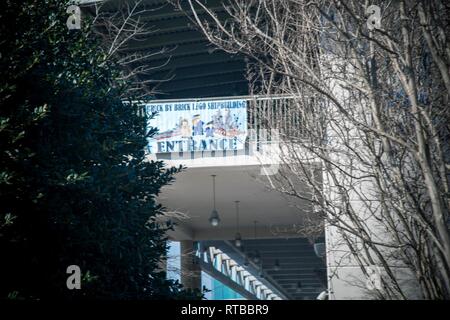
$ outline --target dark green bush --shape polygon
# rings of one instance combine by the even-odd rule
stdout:
[[[137,104],[130,103],[124,104],[121,96],[126,92],[127,84],[117,81],[119,69],[112,60],[106,60],[95,39],[88,37],[89,25],[83,22],[83,30],[68,30],[66,26],[67,14],[65,1],[51,0],[35,0],[17,1],[3,0],[0,5],[1,24],[0,133],[0,297],[32,299],[60,298],[65,299],[91,298],[108,299],[137,299],[194,298],[183,291],[179,284],[165,279],[165,273],[157,271],[158,261],[166,253],[165,228],[157,226],[151,221],[160,210],[154,199],[162,186],[170,183],[178,169],[165,170],[161,162],[146,162],[144,151],[149,133],[146,128],[147,117],[142,115]],[[70,265],[80,265],[83,277],[81,290],[68,290],[66,286],[66,268]]]

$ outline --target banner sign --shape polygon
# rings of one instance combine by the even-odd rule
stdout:
[[[149,139],[148,151],[151,153],[163,153],[192,151],[242,150],[245,146],[245,142],[247,135],[247,100],[225,100],[221,101],[212,101],[161,103],[152,103],[146,104],[146,110],[149,115],[156,111],[157,115],[148,121],[148,126],[158,128],[158,132],[154,136]]]

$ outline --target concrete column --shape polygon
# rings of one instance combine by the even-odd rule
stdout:
[[[196,248],[194,247],[195,242],[190,240],[184,240],[180,241],[181,261],[181,282],[185,288],[190,289],[197,289],[201,290],[201,270],[200,265],[198,259],[195,255]]]

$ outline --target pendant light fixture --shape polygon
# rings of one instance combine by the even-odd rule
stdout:
[[[302,288],[302,283],[299,281],[298,280],[296,287],[296,293],[301,293],[303,291]]]
[[[241,235],[239,231],[239,201],[235,201],[236,207],[236,229],[235,242],[235,246],[237,247],[241,247],[242,245],[242,239]]]
[[[279,271],[281,269],[280,264],[278,259],[276,259],[274,265],[273,269],[275,270],[273,271]]]
[[[265,275],[263,271],[262,266],[259,274],[259,278],[262,279],[266,278],[265,277]]]
[[[259,277],[262,279],[266,278],[265,277],[264,271],[263,268],[263,263],[261,259],[260,261],[260,268]]]
[[[249,260],[247,255],[245,256],[244,265],[246,267],[248,267],[250,264]]]
[[[255,250],[253,257],[253,261],[257,264],[261,261],[261,258],[258,250]],[[256,234],[257,226],[256,228],[257,222],[255,219],[254,224],[254,237],[256,241]]]
[[[213,209],[211,213],[211,215],[209,219],[210,224],[214,227],[218,226],[220,222],[220,220],[218,212],[216,209],[216,205],[215,190],[215,181],[216,175],[211,175],[213,179]]]
[[[261,258],[258,250],[255,250],[255,252],[253,256],[253,260],[257,265],[261,260]]]

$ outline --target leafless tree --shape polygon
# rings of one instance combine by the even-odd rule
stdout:
[[[156,57],[161,57],[172,50],[168,48],[159,48],[152,50],[147,49],[143,50],[137,49],[135,45],[145,42],[158,31],[155,27],[145,21],[145,17],[161,9],[163,7],[148,7],[143,0],[117,1],[106,0],[83,5],[85,12],[92,18],[91,25],[91,29],[92,35],[101,39],[101,46],[98,48],[104,52],[104,60],[107,61],[113,58],[122,68],[122,76],[117,80],[124,80],[131,84],[127,93],[132,93],[139,98],[149,98],[158,93],[157,88],[159,83],[170,80],[169,76],[162,79],[153,79],[148,77],[158,69],[164,66],[169,62],[170,58],[167,58],[166,61],[156,66],[148,62]]]
[[[449,3],[442,0],[421,1],[259,0],[224,0],[227,19],[221,19],[200,0],[187,0],[174,3],[181,9],[187,10],[198,27],[213,45],[228,52],[244,54],[249,58],[248,76],[253,94],[287,95],[283,103],[257,106],[266,127],[279,129],[283,143],[281,149],[283,164],[271,184],[278,190],[311,203],[313,212],[323,218],[330,233],[329,251],[335,249],[332,260],[339,261],[350,258],[359,265],[363,274],[369,277],[371,265],[377,265],[382,271],[382,285],[367,292],[381,299],[450,299],[449,175],[450,167],[450,110],[449,106],[450,78]],[[310,187],[310,194],[300,193],[295,186],[303,183]],[[375,9],[370,5],[377,5],[381,10],[380,20],[373,21]],[[197,14],[199,10],[207,13],[206,18]]]

